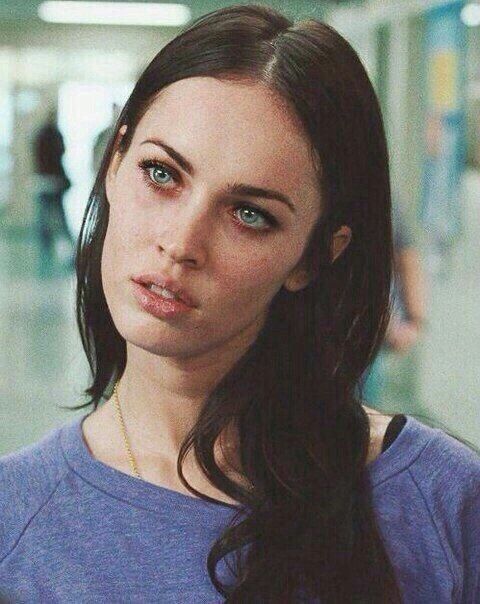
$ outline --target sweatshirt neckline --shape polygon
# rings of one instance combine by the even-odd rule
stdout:
[[[136,507],[158,513],[168,512],[175,515],[179,520],[183,517],[191,521],[192,517],[196,520],[211,523],[213,518],[217,515],[221,522],[225,517],[240,511],[244,508],[222,502],[214,503],[167,488],[154,484],[121,471],[95,458],[90,451],[83,436],[82,424],[88,413],[63,426],[60,436],[60,443],[65,460],[72,471],[93,487],[119,500]]]
[[[222,518],[245,509],[240,506],[221,502],[215,503],[204,500],[193,495],[189,495],[139,479],[114,468],[93,457],[83,437],[82,424],[87,414],[63,426],[60,432],[60,442],[65,460],[72,470],[92,486],[116,498],[138,507],[157,512],[168,510],[181,514],[185,513],[189,519],[194,515],[198,520],[207,519],[211,522],[212,517],[216,515]],[[391,445],[374,460],[367,465],[367,473],[373,488],[411,465],[439,430],[424,424],[410,415],[406,415],[406,423]]]

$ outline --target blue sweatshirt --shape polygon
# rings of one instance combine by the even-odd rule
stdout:
[[[117,603],[213,604],[225,601],[211,584],[206,567],[206,557],[214,541],[239,508],[225,503],[219,505],[143,481],[113,468],[94,458],[83,439],[80,417],[51,431],[38,442],[0,458],[0,601],[20,603]],[[368,466],[378,524],[397,575],[406,604],[480,604],[480,456],[438,428],[432,428],[407,415],[407,422],[394,442]],[[221,579],[229,581],[228,567],[222,559],[217,568]]]

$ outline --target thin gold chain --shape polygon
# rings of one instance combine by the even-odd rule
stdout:
[[[118,387],[118,382],[116,382],[114,388],[113,393],[113,397],[119,420],[121,427],[123,437],[128,458],[133,472],[137,478],[141,478],[139,471],[134,459],[131,448],[130,443],[128,438],[124,420],[120,406],[117,389]]]
[[[119,420],[127,454],[131,468],[134,474],[137,478],[142,479],[134,459],[131,448],[127,433],[123,416],[120,406],[118,395],[118,382],[116,382],[114,386],[113,395],[115,406],[117,411],[117,415]],[[251,484],[245,487],[250,491],[255,488]]]

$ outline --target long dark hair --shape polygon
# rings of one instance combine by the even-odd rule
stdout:
[[[211,12],[196,20],[156,55],[139,79],[117,121],[92,190],[82,226],[76,255],[78,324],[92,373],[87,403],[74,408],[93,406],[110,396],[126,365],[126,344],[113,323],[102,287],[100,262],[109,216],[104,180],[123,124],[129,127],[118,148],[127,151],[136,126],[159,91],[175,81],[199,75],[264,83],[286,100],[299,117],[319,163],[318,182],[323,211],[306,244],[303,258],[315,277],[306,288],[294,294],[282,288],[271,302],[268,317],[257,339],[209,395],[194,426],[182,445],[176,466],[182,482],[195,496],[217,502],[190,486],[181,472],[184,458],[193,446],[197,461],[211,483],[250,511],[245,517],[239,511],[208,554],[207,565],[212,584],[231,603],[259,602],[280,604],[298,601],[299,594],[337,603],[355,602],[382,603],[402,602],[400,592],[376,522],[366,464],[370,438],[369,420],[356,391],[361,376],[373,361],[383,341],[390,316],[393,255],[388,157],[381,114],[375,92],[355,51],[332,27],[313,19],[295,23],[268,7],[237,5]],[[242,472],[254,488],[246,489],[228,478],[217,465],[212,452],[219,436],[232,422],[238,430]],[[216,575],[216,564],[229,553],[237,553],[247,545],[244,556],[236,555],[234,585],[223,585]],[[351,226],[353,237],[347,248],[333,264],[329,255],[332,235],[343,224]]]

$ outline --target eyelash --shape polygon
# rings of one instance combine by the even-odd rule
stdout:
[[[177,184],[182,180],[176,170],[157,160],[148,159],[142,161],[138,164],[142,172],[142,175],[148,187],[157,192],[159,190],[164,191],[167,187],[153,181],[149,174],[149,170],[153,168],[160,168],[169,174]],[[235,211],[241,208],[252,210],[264,218],[268,226],[260,228],[251,227],[235,218],[236,226],[243,230],[250,231],[255,231],[261,234],[266,234],[274,228],[278,226],[278,221],[268,212],[253,205],[242,203],[244,204],[237,204],[234,209]]]

